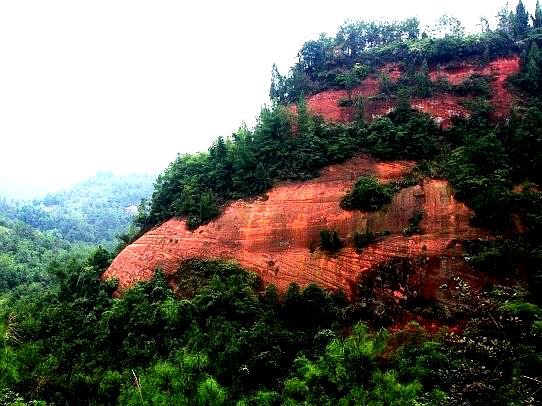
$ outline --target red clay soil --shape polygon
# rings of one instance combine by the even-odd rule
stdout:
[[[492,101],[495,107],[495,118],[504,118],[510,111],[514,98],[506,86],[505,82],[508,76],[519,71],[519,56],[505,58],[500,58],[495,60],[483,67],[470,63],[466,63],[440,66],[430,72],[431,79],[435,80],[439,77],[446,77],[451,84],[459,84],[475,72],[485,75],[492,75],[496,78],[492,83],[494,94]],[[338,105],[339,101],[348,97],[346,90],[329,90],[307,97],[308,110],[315,114],[321,115],[326,120],[336,122],[348,122],[353,120],[355,116],[355,109],[351,107],[342,107]],[[445,127],[449,126],[451,118],[458,115],[467,116],[469,111],[460,105],[460,101],[466,99],[448,94],[444,94],[428,99],[412,99],[411,103],[413,107],[430,114]],[[386,114],[393,108],[395,102],[383,100],[369,100],[365,103],[365,118],[371,120]],[[352,90],[352,97],[362,96],[366,99],[379,94],[379,76],[372,74],[357,87]],[[392,81],[399,79],[400,74],[399,67],[395,64],[382,67]],[[295,114],[295,105],[291,109]]]
[[[292,281],[304,286],[312,282],[333,290],[342,289],[351,297],[358,276],[378,264],[395,257],[427,257],[431,266],[411,282],[420,287],[420,295],[447,302],[447,295],[439,286],[454,275],[468,276],[465,263],[452,240],[478,237],[484,234],[481,230],[470,227],[468,221],[472,214],[465,205],[455,200],[447,182],[442,180],[426,180],[422,185],[404,189],[397,194],[387,208],[375,213],[342,210],[338,204],[360,174],[373,174],[383,181],[398,179],[415,164],[408,161],[380,162],[365,156],[358,156],[344,163],[325,168],[320,177],[304,182],[285,182],[274,187],[267,195],[251,200],[238,200],[229,205],[218,219],[193,231],[188,231],[184,220],[172,219],[148,232],[121,252],[103,275],[103,279],[118,278],[120,293],[136,282],[152,278],[155,268],[161,268],[166,274],[173,275],[184,260],[195,258],[236,260],[243,266],[257,273],[266,284],[274,283],[282,293]],[[331,255],[318,249],[319,233],[324,228],[336,230],[347,245],[336,254]],[[355,232],[364,232],[368,230],[375,232],[389,230],[391,235],[359,252],[352,248],[351,240]],[[423,210],[422,235],[406,237],[400,233],[417,210]],[[473,280],[473,288],[483,283]]]

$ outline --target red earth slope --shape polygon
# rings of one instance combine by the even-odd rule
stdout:
[[[451,84],[456,85],[462,82],[475,72],[485,75],[492,75],[496,78],[492,83],[494,95],[491,101],[495,107],[495,118],[505,117],[510,111],[514,97],[505,85],[507,77],[519,71],[519,56],[504,58],[499,58],[482,67],[466,62],[459,64],[440,66],[430,71],[430,76],[433,81],[440,77],[446,78]],[[307,97],[308,110],[321,116],[328,121],[341,122],[348,122],[354,120],[356,110],[351,107],[339,107],[339,100],[347,98],[347,90],[329,90]],[[460,104],[463,98],[448,94],[442,94],[428,99],[414,98],[410,101],[413,107],[433,116],[437,122],[442,123],[445,127],[449,125],[451,117],[459,115],[468,116],[468,110]],[[364,114],[366,119],[370,120],[386,114],[393,108],[395,102],[381,99],[370,99],[380,93],[378,75],[371,75],[357,87],[352,90],[352,97],[361,96],[366,99]],[[398,79],[400,75],[397,65],[386,65],[381,69],[386,72],[392,81]]]
[[[277,185],[266,195],[253,200],[238,200],[229,205],[219,218],[193,231],[187,230],[184,220],[172,219],[148,232],[121,252],[103,275],[104,279],[117,278],[121,292],[136,282],[152,278],[155,269],[160,268],[170,275],[176,272],[182,261],[192,258],[215,258],[236,260],[243,266],[257,273],[266,284],[274,283],[282,293],[292,281],[303,286],[312,282],[333,290],[343,289],[349,297],[354,293],[354,284],[361,273],[382,262],[395,257],[413,257],[421,255],[431,260],[432,269],[418,285],[424,296],[434,298],[442,294],[438,292],[438,285],[450,279],[450,272],[464,273],[465,264],[453,243],[454,239],[471,238],[483,235],[482,231],[469,226],[468,221],[472,213],[465,205],[455,200],[446,181],[438,180],[426,180],[423,185],[404,189],[397,194],[389,206],[380,212],[345,211],[338,206],[341,198],[352,186],[360,174],[373,174],[383,181],[397,179],[415,164],[409,161],[379,162],[365,156],[358,156],[344,163],[325,168],[320,177],[304,182],[287,182]],[[325,228],[337,230],[348,245],[333,256],[318,249],[319,231]],[[351,241],[354,232],[390,230],[391,235],[359,252],[353,249]],[[424,234],[410,237],[401,235],[402,229],[417,210],[423,210],[425,214],[421,224]]]

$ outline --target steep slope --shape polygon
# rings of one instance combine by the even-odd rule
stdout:
[[[520,70],[519,56],[505,58],[499,58],[482,67],[470,62],[457,63],[440,66],[430,71],[430,77],[434,82],[438,78],[446,78],[450,84],[455,85],[459,84],[473,74],[489,75],[495,77],[492,83],[493,97],[489,100],[495,107],[495,118],[502,118],[509,113],[514,98],[506,86],[506,78]],[[311,113],[320,115],[328,121],[343,122],[353,121],[355,115],[355,108],[339,105],[340,100],[347,98],[347,90],[328,90],[308,97],[307,104]],[[415,108],[431,115],[445,127],[449,125],[451,117],[468,115],[468,111],[460,102],[466,98],[446,93],[429,98],[411,98],[411,105]],[[365,97],[364,114],[366,119],[370,120],[388,113],[395,106],[395,101],[377,98],[370,99],[380,94],[380,82],[378,75],[372,74],[358,86],[352,90],[352,97]],[[380,71],[387,74],[391,81],[396,81],[400,76],[399,66],[395,64],[387,64]]]
[[[219,218],[193,231],[188,230],[184,220],[172,219],[148,232],[121,252],[103,275],[105,279],[118,278],[120,292],[139,281],[152,278],[155,268],[161,268],[169,276],[176,272],[181,262],[194,257],[232,259],[260,275],[264,283],[273,283],[283,292],[292,281],[304,286],[312,281],[332,290],[343,289],[350,297],[354,292],[353,287],[360,273],[394,257],[422,256],[437,259],[430,290],[423,294],[428,297],[435,296],[439,278],[450,269],[462,270],[464,261],[456,258],[459,252],[449,244],[455,239],[476,237],[483,234],[481,230],[470,227],[468,223],[471,213],[465,205],[456,201],[446,181],[428,179],[422,185],[400,190],[388,207],[379,212],[345,211],[339,207],[340,200],[361,174],[375,174],[382,182],[399,178],[415,164],[407,161],[379,162],[365,156],[358,156],[346,162],[325,168],[320,177],[302,183],[286,182],[275,187],[266,195],[254,200],[240,200],[230,204]],[[336,254],[331,255],[318,249],[319,233],[324,228],[337,230],[348,245]],[[358,253],[352,246],[351,242],[354,232],[364,232],[368,230],[375,232],[388,230],[391,235]],[[400,232],[418,209],[425,213],[422,223],[423,235],[406,237]]]

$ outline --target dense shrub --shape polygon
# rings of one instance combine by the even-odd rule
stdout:
[[[492,78],[489,78],[480,74],[473,74],[461,83],[452,87],[453,93],[459,96],[469,96],[489,98],[493,94],[490,82]]]
[[[320,231],[320,247],[324,250],[332,252],[338,251],[343,245],[343,244],[337,232],[337,231],[325,229]]]
[[[371,153],[377,157],[383,159],[429,159],[437,150],[437,137],[438,131],[435,123],[429,115],[408,109],[401,108],[399,107],[388,116],[376,120],[368,127],[367,145]]]
[[[375,177],[369,176],[362,176],[357,181],[351,191],[346,194],[341,201],[341,207],[350,210],[356,209],[366,211],[377,211],[385,204],[390,203],[393,194],[390,188],[386,185],[379,182]]]

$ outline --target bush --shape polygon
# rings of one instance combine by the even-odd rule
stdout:
[[[338,235],[337,231],[332,231],[325,229],[320,231],[320,245],[323,250],[334,252],[339,250],[343,245],[341,240]]]
[[[453,86],[452,91],[455,94],[459,96],[474,96],[487,98],[491,97],[492,93],[490,82],[493,78],[489,77],[479,74],[473,74],[463,82],[455,86]]]
[[[393,195],[391,188],[387,185],[381,184],[374,176],[362,176],[357,181],[352,190],[342,199],[340,204],[343,209],[352,210],[356,209],[366,211],[377,211],[385,204],[390,202]]]
[[[357,250],[361,250],[366,247],[372,243],[376,240],[375,235],[375,234],[369,231],[367,231],[367,232],[363,234],[355,232],[353,240],[354,246]]]

